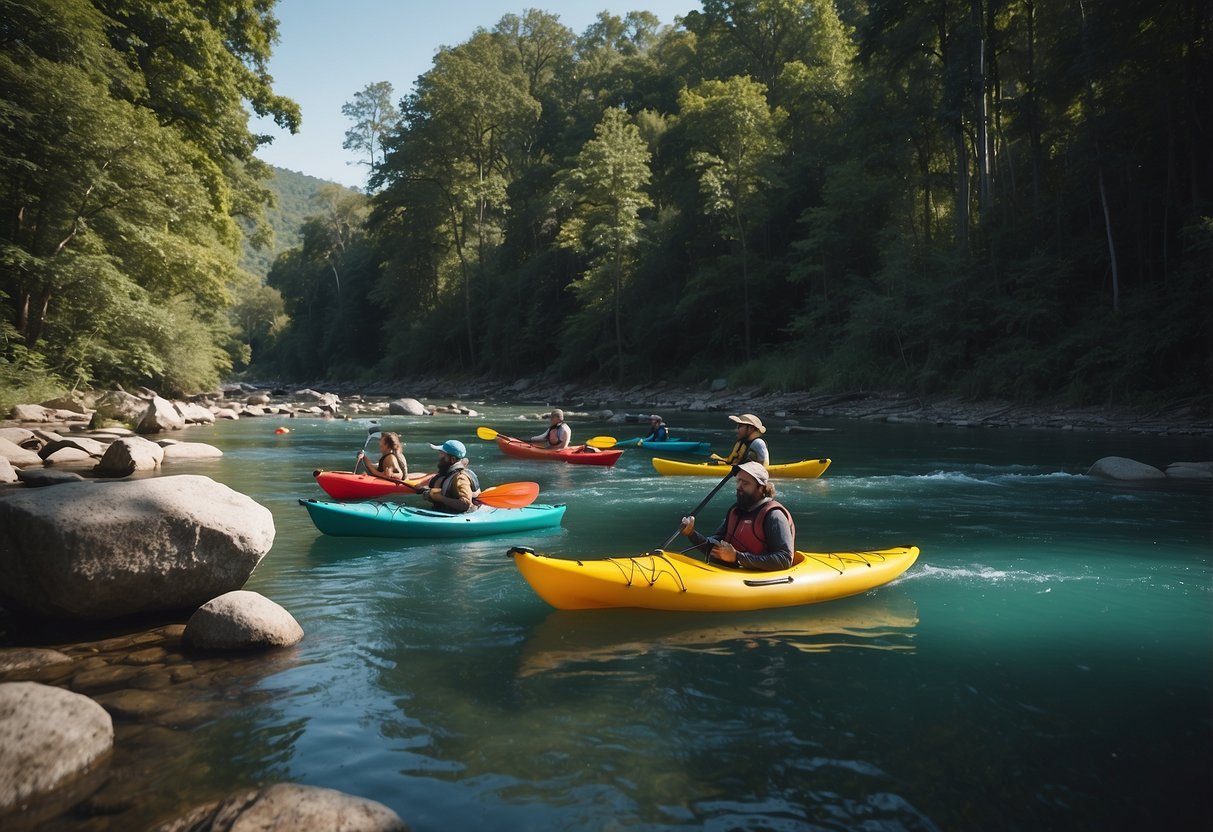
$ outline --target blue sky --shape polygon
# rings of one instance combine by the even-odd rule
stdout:
[[[277,128],[271,121],[252,119],[249,126],[254,132],[274,135],[275,141],[258,152],[259,157],[274,165],[358,188],[365,184],[367,166],[356,164],[357,156],[341,147],[351,121],[341,113],[341,107],[368,84],[384,80],[392,83],[396,101],[412,90],[415,79],[429,69],[436,49],[465,42],[478,27],[491,28],[506,14],[519,14],[532,7],[558,15],[563,24],[580,34],[602,10],[621,16],[632,10],[650,10],[666,25],[690,10],[700,8],[699,0],[561,0],[510,2],[503,0],[339,0],[280,0],[275,8],[280,37],[270,64],[275,91],[300,103],[303,117],[301,131],[293,136]]]

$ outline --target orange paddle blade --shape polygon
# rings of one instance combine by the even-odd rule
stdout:
[[[483,490],[478,498],[479,502],[492,507],[503,508],[521,508],[533,503],[539,494],[540,488],[539,484],[535,482],[514,482],[503,484]]]

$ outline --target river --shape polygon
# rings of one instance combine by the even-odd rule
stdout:
[[[278,529],[275,544],[247,585],[289,609],[307,635],[230,697],[224,716],[193,728],[188,761],[166,761],[158,774],[187,802],[258,783],[284,780],[331,788],[383,802],[416,829],[583,830],[899,830],[1208,828],[1213,819],[1213,586],[1213,502],[1209,485],[1169,481],[1128,484],[1089,479],[1084,473],[1098,457],[1120,454],[1155,465],[1213,458],[1209,439],[1084,432],[967,429],[854,421],[813,420],[828,433],[768,434],[774,462],[830,456],[834,463],[819,480],[777,481],[780,498],[796,516],[799,548],[823,552],[918,544],[922,557],[901,579],[858,597],[800,608],[736,614],[553,610],[533,593],[505,554],[511,544],[580,559],[638,553],[661,544],[718,480],[656,476],[645,451],[628,450],[614,469],[512,460],[474,435],[478,424],[528,437],[542,425],[517,418],[542,407],[479,405],[481,417],[382,417],[384,427],[402,432],[411,469],[429,469],[436,455],[427,443],[461,438],[484,485],[526,479],[541,483],[541,501],[568,504],[563,529],[459,543],[325,537],[317,532],[297,499],[323,496],[310,477],[314,468],[349,470],[370,429],[368,420],[248,419],[188,430],[182,438],[218,445],[223,459],[174,464],[162,474],[205,473],[271,508]],[[726,452],[734,432],[723,414],[664,414],[676,434]],[[644,426],[573,420],[576,437],[640,435]],[[732,499],[726,487],[700,515],[714,526]]]

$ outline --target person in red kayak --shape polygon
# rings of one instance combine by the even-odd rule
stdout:
[[[460,514],[472,511],[479,505],[475,502],[481,491],[477,476],[468,468],[466,446],[458,440],[450,439],[439,445],[430,445],[438,454],[437,470],[427,486],[418,487],[417,492],[431,504],[428,508],[453,514]]]
[[[571,428],[564,422],[564,412],[560,409],[554,409],[548,414],[549,426],[546,431],[530,439],[530,443],[538,447],[553,450],[563,450],[569,447],[572,437]]]
[[[397,433],[393,432],[382,432],[379,441],[381,455],[378,465],[372,464],[366,457],[365,452],[359,451],[358,460],[363,462],[366,472],[370,476],[397,482],[404,480],[408,475],[408,469],[407,462],[402,452],[402,444]]]
[[[695,517],[683,517],[681,531],[706,558],[708,562],[732,567],[766,571],[782,570],[791,567],[795,543],[795,526],[788,509],[774,499],[775,489],[764,466],[752,460],[736,467],[736,501],[713,536],[706,537],[695,531]]]

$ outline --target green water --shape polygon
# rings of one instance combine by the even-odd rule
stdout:
[[[316,467],[348,470],[367,435],[366,421],[246,420],[190,430],[185,437],[222,447],[222,460],[178,464],[163,473],[205,473],[271,508],[278,528],[274,546],[248,585],[286,607],[304,627],[306,639],[233,700],[227,716],[194,730],[190,798],[275,779],[329,787],[386,803],[418,830],[477,829],[577,830],[1054,829],[1207,828],[1213,819],[1213,611],[1210,575],[1213,508],[1210,487],[1183,483],[1111,484],[1082,475],[1101,456],[1116,454],[1155,464],[1213,458],[1209,440],[1051,431],[973,430],[817,420],[835,433],[769,435],[774,462],[828,455],[834,462],[822,480],[777,482],[781,498],[796,515],[799,547],[819,550],[921,546],[921,559],[901,580],[856,598],[805,608],[741,614],[553,611],[530,590],[504,553],[513,544],[571,557],[638,553],[663,543],[716,479],[657,477],[644,452],[629,449],[614,469],[511,460],[474,435],[477,424],[528,437],[541,428],[514,418],[529,408],[481,406],[482,417],[383,418],[385,427],[402,431],[411,468],[427,468],[435,456],[425,443],[462,438],[485,485],[514,480],[540,481],[543,501],[569,505],[563,529],[464,543],[327,538],[315,531],[297,498],[321,496],[309,473]],[[723,414],[666,414],[680,438],[709,440],[722,453],[733,434]],[[640,435],[642,427],[577,421],[576,437]],[[715,524],[731,500],[727,487],[700,516]]]

